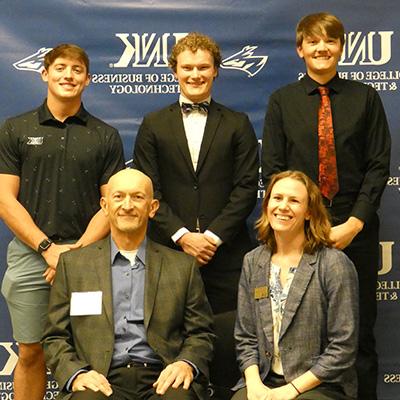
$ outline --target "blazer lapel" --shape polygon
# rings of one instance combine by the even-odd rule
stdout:
[[[180,107],[178,101],[170,106],[170,110],[171,114],[170,117],[170,124],[172,132],[175,136],[178,147],[187,165],[193,176],[195,176],[195,173],[188,146],[187,140],[183,123],[183,120]]]
[[[114,325],[113,316],[112,293],[112,287],[111,266],[110,243],[110,236],[100,241],[96,248],[99,254],[94,254],[91,262],[95,263],[95,268],[103,295],[103,299],[102,300],[105,314],[109,322],[112,326]]]
[[[271,253],[265,246],[264,248],[255,264],[254,273],[254,277],[252,283],[251,283],[253,291],[252,295],[255,296],[255,290],[258,288],[263,288],[265,287],[269,289],[269,285],[270,263]],[[271,301],[269,292],[268,293],[267,297],[265,297],[255,300],[260,310],[261,326],[263,326],[263,330],[265,335],[270,343],[273,343],[273,333],[272,316]]]
[[[203,164],[205,160],[216,133],[222,117],[219,105],[213,101],[211,101],[210,105],[206,124],[203,138],[200,150],[199,158],[196,173],[199,173]]]
[[[303,254],[296,272],[291,285],[287,299],[284,312],[281,328],[280,335],[281,339],[285,333],[290,325],[302,300],[304,294],[315,270],[313,265],[316,260],[316,254],[312,255],[308,254]]]
[[[160,275],[162,263],[162,256],[159,251],[159,250],[155,248],[151,241],[152,240],[147,239],[146,255],[145,278],[145,284],[144,307],[144,325],[147,330],[154,306]]]

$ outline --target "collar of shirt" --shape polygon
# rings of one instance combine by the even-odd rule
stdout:
[[[337,74],[328,82],[324,85],[321,85],[306,74],[302,79],[303,84],[305,88],[307,94],[310,95],[318,93],[318,87],[322,86],[326,86],[331,90],[332,90],[337,93],[340,92],[342,81],[338,74]]]
[[[140,245],[137,252],[136,259],[138,259],[143,266],[145,266],[146,258],[146,249],[147,239],[145,236],[145,238]],[[110,237],[111,251],[110,256],[111,254],[111,266],[114,266],[116,263],[116,257],[120,254],[121,254],[117,246],[111,236]]]
[[[47,103],[47,98],[44,102],[40,107],[38,113],[39,123],[44,124],[49,122],[52,123],[56,123],[60,124],[60,121],[56,120],[48,108]],[[84,107],[82,103],[77,113],[73,116],[68,117],[65,122],[69,121],[77,123],[82,125],[86,125],[88,118],[88,113]]]

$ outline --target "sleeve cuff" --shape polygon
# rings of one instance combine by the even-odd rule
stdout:
[[[183,227],[176,232],[176,233],[171,236],[171,238],[176,245],[177,243],[177,241],[185,234],[190,232],[187,228]]]
[[[192,362],[186,359],[182,359],[181,361],[183,361],[190,365],[193,368],[194,372],[194,379],[196,379],[199,375],[200,372],[196,365]]]
[[[88,372],[88,370],[84,369],[80,369],[72,375],[72,376],[67,382],[65,386],[66,391],[71,393],[72,391],[72,384],[75,378],[80,374],[84,372]]]
[[[213,239],[216,243],[217,247],[218,247],[224,242],[220,239],[221,238],[209,230],[207,230],[203,233]]]

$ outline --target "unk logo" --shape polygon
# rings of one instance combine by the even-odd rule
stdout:
[[[158,37],[156,33],[146,33],[142,34],[134,33],[116,33],[115,36],[120,39],[125,47],[119,59],[116,63],[110,64],[110,68],[126,68],[130,67],[137,68],[149,67],[164,68],[168,67],[168,57],[170,49],[178,40],[187,35],[187,33],[165,33]],[[264,56],[256,55],[255,52],[258,46],[246,45],[240,51],[222,60],[221,68],[239,70],[246,73],[250,77],[255,76],[265,65],[269,56]]]
[[[122,53],[117,62],[109,64],[109,68],[146,68],[150,67],[161,68],[168,68],[168,57],[171,48],[178,40],[187,35],[187,33],[165,33],[158,35],[155,33],[146,33],[142,34],[134,33],[116,33],[115,35],[122,43],[124,47]],[[265,65],[268,59],[267,55],[257,55],[256,52],[259,46],[245,45],[241,50],[222,60],[221,68],[238,70],[244,72],[250,77],[255,76]],[[33,54],[12,64],[16,69],[41,73],[43,66],[43,60],[45,55],[53,49],[42,47]]]
[[[137,33],[116,33],[115,36],[119,38],[125,47],[119,60],[115,63],[110,65],[111,68],[126,68],[130,66],[136,68],[153,66],[154,67],[168,67],[168,51],[171,40],[173,38],[173,45],[181,38],[187,35],[187,33],[165,33],[158,37],[155,32],[150,34],[146,33],[141,35]]]
[[[391,58],[391,39],[394,32],[392,31],[378,31],[380,32],[371,31],[366,34],[359,32],[350,32],[346,34],[344,47],[341,59],[338,65],[345,66],[360,64],[358,65],[383,65],[389,62]]]
[[[42,47],[37,51],[33,54],[18,61],[12,64],[14,67],[19,70],[31,71],[41,73],[43,66],[43,61],[46,54],[52,50],[51,48]]]

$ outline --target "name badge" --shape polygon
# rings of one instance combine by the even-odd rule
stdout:
[[[70,302],[70,316],[80,316],[97,315],[101,315],[102,311],[102,291],[89,291],[87,292],[72,292]]]
[[[269,294],[269,288],[266,286],[261,286],[263,287],[258,287],[254,289],[254,299],[258,300],[259,299],[268,298]]]

